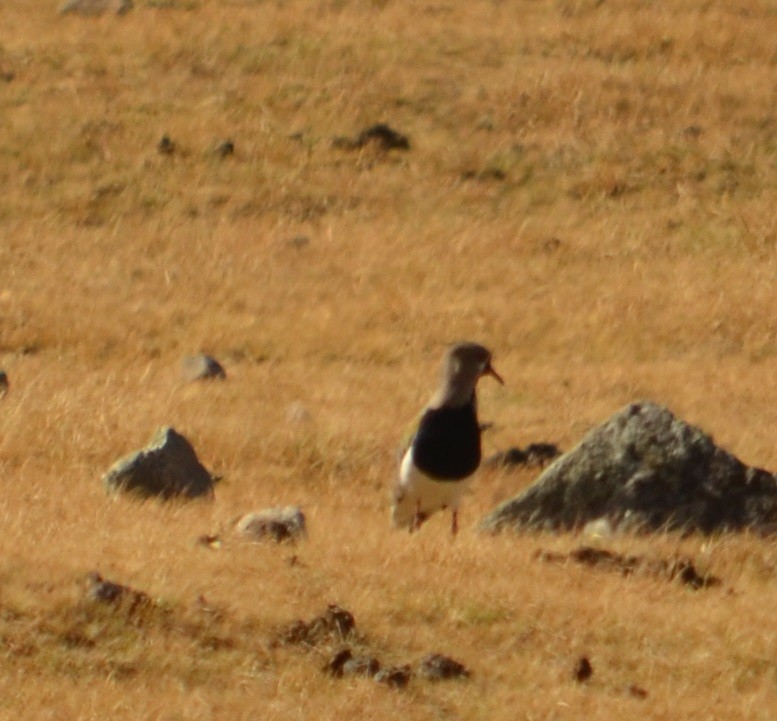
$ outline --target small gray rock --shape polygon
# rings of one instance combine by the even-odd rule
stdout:
[[[122,15],[133,8],[133,0],[68,0],[59,9],[59,14],[65,14],[70,13],[84,15],[99,15],[108,12],[112,12],[118,15]]]
[[[226,379],[226,372],[222,365],[212,357],[206,354],[200,354],[184,358],[182,362],[182,375],[184,380],[191,382],[198,380],[202,380],[217,379],[222,380]]]
[[[295,506],[269,508],[258,512],[247,514],[238,520],[236,527],[238,533],[251,539],[257,541],[269,539],[277,542],[302,538],[306,536],[306,519],[300,507]]]
[[[104,579],[98,571],[92,571],[83,580],[83,586],[86,600],[90,602],[126,607],[130,611],[153,605],[153,601],[146,593],[118,583]]]
[[[299,402],[293,402],[287,406],[285,413],[285,417],[288,422],[293,424],[300,425],[310,424],[313,420],[313,418],[311,414],[303,404]]]
[[[109,603],[114,603],[119,601],[128,591],[128,587],[118,584],[114,582],[105,580],[99,572],[96,571],[88,573],[84,580],[85,595],[88,600],[93,601]]]
[[[160,429],[146,447],[119,460],[103,475],[103,482],[108,492],[117,493],[121,491],[131,492],[143,497],[155,496],[165,499],[176,497],[193,498],[205,496],[213,497],[214,478],[199,461],[193,448],[186,438],[169,426]]]

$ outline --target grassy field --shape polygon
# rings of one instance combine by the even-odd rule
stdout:
[[[462,508],[463,530],[452,543],[442,514],[413,537],[390,530],[387,510],[400,441],[432,390],[445,344],[464,337],[487,344],[507,385],[481,383],[481,416],[495,425],[484,438],[486,452],[545,440],[567,448],[627,402],[650,397],[702,428],[747,463],[777,470],[777,264],[777,12],[771,0],[477,1],[140,0],[125,17],[58,16],[55,0],[4,0],[0,5],[0,363],[12,388],[0,404],[0,719],[489,719],[774,719],[777,715],[777,545],[757,538],[613,538],[606,547],[659,559],[683,552],[723,582],[697,592],[646,574],[630,577],[536,559],[538,549],[567,552],[586,540],[575,536],[480,536],[472,527],[494,505],[532,482],[535,473],[482,472]],[[333,679],[320,672],[330,647],[305,651],[272,643],[282,625],[317,614],[334,602],[355,614],[360,644],[386,663],[413,663],[431,650],[451,655],[472,668],[471,680],[436,684],[418,679],[399,691],[363,679]],[[108,500],[99,477],[117,457],[142,445],[165,423],[188,436],[205,465],[223,478],[213,503],[163,504]],[[242,512],[299,502],[308,514],[310,538],[298,546],[249,545],[232,536],[229,523]],[[156,605],[142,615],[84,606],[78,581],[94,570],[150,594]],[[332,141],[383,121],[410,137],[411,150],[345,149]],[[180,359],[204,349],[228,369],[226,383],[181,384]],[[573,680],[574,663],[584,654],[595,671],[584,685]],[[215,551],[196,544],[202,533],[221,533],[225,543]],[[236,151],[226,158],[213,151],[229,138]],[[170,155],[156,149],[165,134],[176,146]],[[311,420],[293,419],[301,405]]]

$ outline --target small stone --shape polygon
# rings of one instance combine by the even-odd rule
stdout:
[[[557,251],[564,245],[564,242],[559,238],[555,236],[551,236],[545,238],[539,242],[539,247],[542,251],[550,253]]]
[[[233,141],[227,139],[217,144],[213,152],[220,158],[225,158],[234,155],[235,151],[235,147]]]
[[[355,141],[356,147],[364,147],[365,145],[375,143],[381,150],[390,150],[394,149],[405,150],[410,150],[410,143],[408,137],[384,123],[380,123],[362,130]]]
[[[308,246],[310,242],[310,237],[303,235],[295,235],[288,240],[288,244],[293,248],[300,250]]]
[[[191,382],[198,380],[206,380],[217,379],[222,380],[226,379],[226,372],[222,365],[212,357],[206,354],[200,354],[184,358],[182,362],[182,375],[184,380]]]
[[[647,698],[648,694],[647,690],[635,684],[630,684],[627,689],[627,693],[632,696],[636,698],[643,699]]]
[[[555,444],[549,443],[533,443],[526,447],[527,462],[532,465],[543,467],[548,463],[561,455],[561,451]]]
[[[543,467],[550,461],[559,456],[561,452],[555,444],[547,443],[532,443],[524,450],[518,447],[514,447],[495,453],[484,461],[484,465],[499,468],[508,468],[517,466],[534,467]]]
[[[151,598],[145,593],[117,583],[104,579],[99,572],[93,571],[86,576],[83,583],[85,591],[85,596],[88,601],[93,602],[125,606],[131,611],[153,605]]]
[[[88,574],[85,579],[86,593],[86,597],[90,600],[111,603],[117,602],[128,590],[128,588],[119,584],[104,579],[99,572],[94,571]]]
[[[10,389],[10,385],[7,373],[3,370],[0,370],[0,398],[4,397]]]
[[[598,518],[586,524],[583,528],[582,535],[594,542],[599,542],[611,539],[613,535],[613,528],[607,518]]]
[[[576,681],[582,683],[588,681],[593,674],[593,669],[589,659],[585,656],[581,656],[576,662],[574,667],[573,676]]]
[[[238,533],[255,541],[269,539],[277,542],[302,538],[307,535],[305,515],[299,506],[287,506],[266,509],[258,512],[247,514],[238,520],[236,527]]]
[[[528,458],[526,452],[516,446],[503,451],[497,452],[485,459],[484,466],[490,467],[503,468],[512,467],[522,465],[526,465]]]
[[[199,461],[193,448],[186,438],[170,427],[164,427],[157,432],[151,442],[144,448],[117,461],[103,476],[103,482],[108,492],[131,492],[143,497],[157,496],[166,500],[175,497],[192,498],[206,496],[213,497],[214,478]]]
[[[175,152],[176,148],[175,144],[167,134],[162,136],[157,145],[157,149],[160,154],[167,155],[171,155]]]
[[[382,683],[394,688],[405,688],[409,683],[412,673],[410,666],[404,665],[385,668],[378,671],[374,677],[376,682]]]
[[[487,115],[480,118],[477,122],[475,127],[479,130],[490,131],[488,132],[495,130],[496,125],[492,116]]]
[[[59,14],[65,14],[70,13],[84,15],[99,15],[108,12],[113,12],[118,15],[121,15],[133,8],[133,0],[68,0],[59,9]]]
[[[288,405],[285,412],[285,417],[288,422],[301,425],[311,423],[313,419],[312,415],[302,403],[295,402]]]
[[[339,137],[332,140],[334,147],[349,150],[357,150],[369,145],[382,151],[397,150],[410,150],[410,142],[408,138],[384,123],[378,123],[362,130],[355,138]]]
[[[443,680],[461,678],[468,678],[472,673],[462,664],[453,659],[440,654],[432,653],[424,657],[418,664],[418,675],[428,679],[437,680]]]

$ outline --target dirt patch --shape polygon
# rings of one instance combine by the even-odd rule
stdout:
[[[301,645],[314,646],[324,643],[338,642],[349,639],[355,631],[355,619],[351,612],[335,604],[330,604],[322,614],[308,621],[295,620],[280,630],[273,641],[273,645]]]
[[[334,678],[342,678],[347,676],[369,678],[393,688],[405,688],[414,676],[433,681],[470,678],[471,672],[462,663],[438,653],[430,653],[423,657],[414,668],[413,664],[385,665],[377,658],[368,639],[357,632],[354,616],[351,612],[335,604],[330,604],[323,613],[308,621],[296,620],[280,629],[271,643],[274,647],[287,646],[298,646],[308,650],[318,649],[325,651],[329,649],[329,657],[321,670]],[[342,646],[344,640],[348,645]]]
[[[699,573],[691,559],[685,556],[675,556],[668,559],[652,559],[638,555],[625,555],[604,549],[587,546],[582,546],[566,554],[540,549],[535,554],[535,558],[548,562],[563,563],[571,561],[582,565],[601,568],[619,573],[625,577],[636,573],[665,579],[671,582],[678,582],[695,590],[721,585],[721,580],[713,575]]]

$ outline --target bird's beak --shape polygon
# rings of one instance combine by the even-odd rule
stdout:
[[[501,385],[504,385],[504,381],[501,376],[497,373],[490,363],[489,363],[483,371],[482,375],[489,375],[496,379]]]

